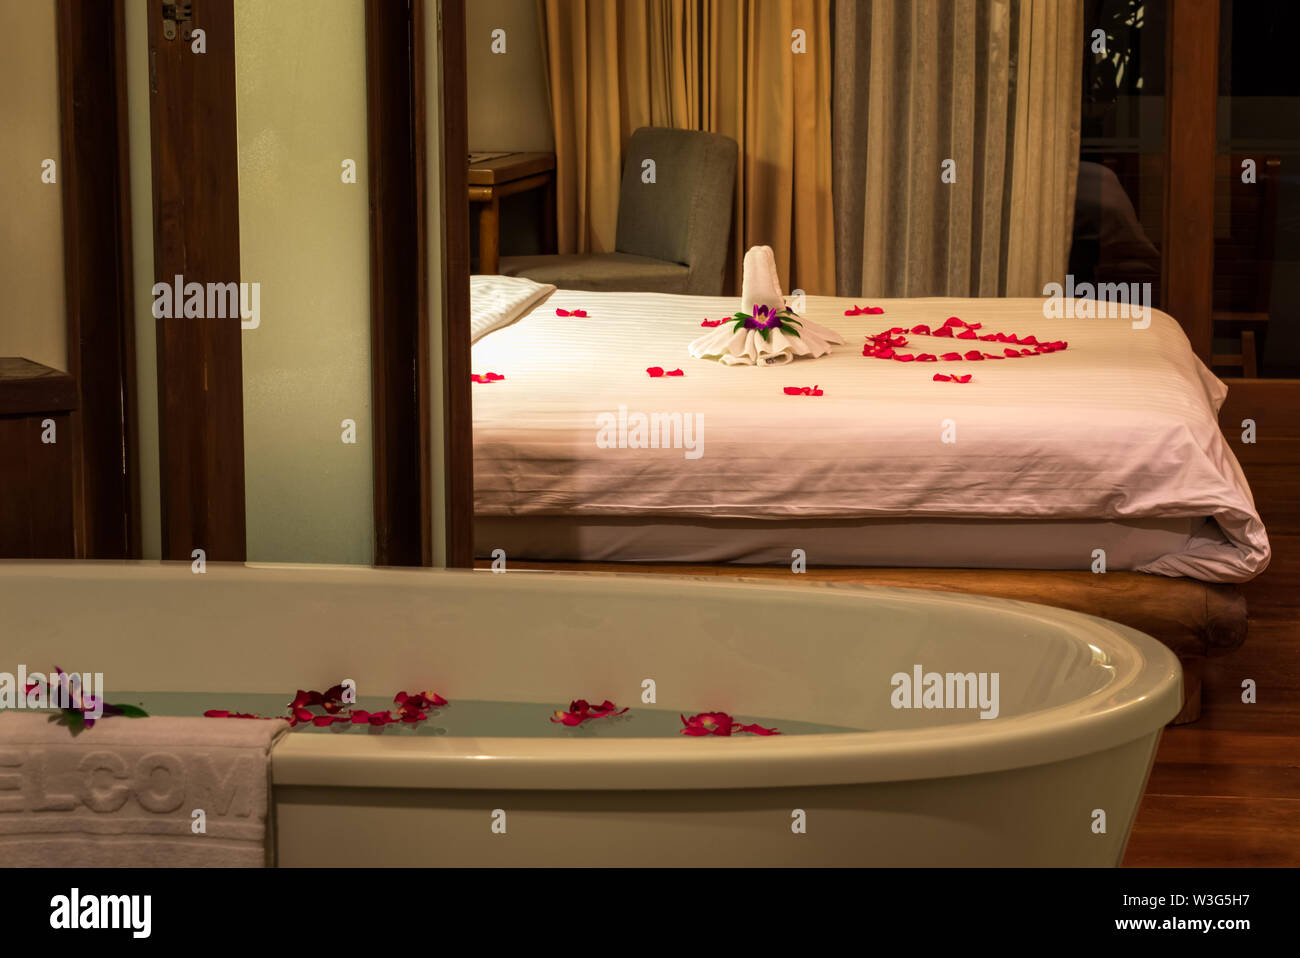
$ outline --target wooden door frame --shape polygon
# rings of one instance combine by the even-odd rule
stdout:
[[[374,564],[379,565],[428,565],[432,562],[430,405],[425,150],[424,8],[422,0],[365,0],[368,167],[370,206],[370,278],[372,379]]]
[[[440,80],[442,152],[441,156],[442,264],[441,300],[443,375],[442,417],[444,448],[446,565],[450,567],[469,568],[473,566],[473,466],[470,321],[470,237],[468,191],[468,128],[465,0],[434,0],[440,5]]]
[[[140,557],[141,541],[130,192],[124,0],[96,3],[58,0],[56,11],[61,159],[57,171],[62,193],[68,371],[77,389],[77,407],[70,417],[74,454],[74,551],[78,558],[119,559]]]
[[[467,128],[464,0],[366,0],[367,96],[371,217],[372,392],[374,429],[375,564],[430,565],[434,558],[432,439],[434,408],[430,369],[428,229],[436,228],[442,256],[438,306],[441,319],[442,389],[438,404],[444,441],[442,481],[445,563],[452,567],[472,566],[472,430],[469,383],[469,218],[467,194]],[[427,110],[433,106],[441,117],[438,195],[441,221],[429,226],[426,210]],[[426,94],[425,16],[433,15],[438,26],[437,103],[429,103]]]
[[[463,38],[441,46],[439,84],[442,113],[442,181],[438,186],[445,216],[439,226],[444,258],[440,300],[445,371],[441,407],[445,441],[445,512],[447,565],[471,565],[472,467],[469,380],[468,212],[465,186],[467,141],[464,0],[366,0],[367,121],[371,209],[370,252],[375,564],[430,565],[433,558],[429,309],[425,197],[426,122],[424,24],[427,2],[438,18],[440,37]],[[239,281],[238,160],[236,145],[232,0],[193,0],[193,27],[205,27],[208,51],[201,61],[181,54],[181,43],[162,39],[161,0],[150,0],[151,122],[154,181],[155,280],[167,283],[179,271],[190,281]],[[189,559],[192,548],[204,548],[208,558],[241,561],[245,556],[242,373],[238,320],[159,321],[158,326],[159,436],[164,558]]]

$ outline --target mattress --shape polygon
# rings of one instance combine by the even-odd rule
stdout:
[[[1239,466],[1219,431],[1216,414],[1228,390],[1196,357],[1177,322],[1155,309],[1145,329],[1128,319],[1047,319],[1041,299],[921,299],[872,301],[884,314],[844,316],[852,300],[808,296],[805,315],[843,335],[848,344],[823,357],[776,367],[731,367],[688,357],[687,344],[702,332],[702,320],[723,318],[737,308],[735,298],[559,291],[512,323],[487,335],[472,348],[473,372],[505,377],[473,385],[476,517],[621,518],[679,528],[681,520],[1004,520],[1039,522],[1214,519],[1215,535],[1188,535],[1165,553],[1138,557],[1137,571],[1215,581],[1244,581],[1265,568],[1269,557],[1268,539]],[[1068,341],[1067,351],[1001,361],[906,364],[861,356],[863,338],[893,326],[941,325],[949,315],[982,324],[981,331]],[[658,448],[638,448],[626,426],[642,417],[665,427]],[[972,374],[968,383],[935,382],[935,372]],[[819,386],[821,395],[787,395],[785,387]],[[684,375],[651,377],[646,370],[654,365]]]
[[[510,561],[560,561],[764,565],[791,565],[795,550],[801,550],[808,566],[1092,570],[1102,550],[1105,571],[1136,570],[1167,554],[1188,550],[1199,538],[1222,544],[1224,538],[1213,519],[1197,518],[1132,520],[884,519],[767,520],[687,518],[654,520],[636,517],[480,516],[474,522],[475,555],[486,560],[499,548]]]

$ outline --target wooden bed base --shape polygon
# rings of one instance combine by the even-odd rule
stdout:
[[[975,594],[1026,601],[1079,611],[1120,622],[1161,640],[1180,658],[1184,672],[1184,706],[1172,724],[1193,723],[1200,715],[1203,665],[1206,656],[1230,653],[1244,642],[1247,629],[1246,601],[1235,586],[1127,572],[1096,574],[1086,571],[875,568],[842,568],[812,569],[797,575],[785,567],[554,562],[519,562],[510,564],[508,569],[719,576],[756,579],[777,578],[793,582],[862,584]],[[479,560],[478,567],[488,567],[491,563]]]

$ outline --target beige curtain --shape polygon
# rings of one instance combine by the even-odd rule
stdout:
[[[557,230],[559,252],[606,252],[614,249],[622,149],[633,129],[648,125],[704,130],[729,135],[741,145],[728,284],[733,289],[745,248],[757,244],[772,245],[787,288],[828,294],[835,290],[831,184],[831,0],[539,0],[557,157]],[[797,41],[806,52],[793,52]]]
[[[1016,296],[1041,295],[1043,283],[1064,277],[1069,252],[1078,161],[1083,33],[1082,0],[864,0],[856,4],[842,2],[836,7],[834,175],[838,292],[847,296]]]

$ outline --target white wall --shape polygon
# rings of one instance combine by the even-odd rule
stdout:
[[[261,283],[261,326],[243,332],[244,409],[247,545],[248,560],[370,564],[374,560],[373,513],[366,98],[363,0],[235,0],[241,281]],[[355,420],[357,443],[342,443],[342,420]],[[356,161],[356,183],[341,182],[343,159]]]
[[[62,195],[55,0],[0,0],[0,181],[3,185],[4,210],[0,220],[0,356],[21,356],[63,371],[68,367],[62,214]],[[42,161],[54,159],[56,183],[42,183]]]
[[[160,484],[156,336],[156,321],[152,315],[154,267],[147,0],[127,0],[125,7],[126,68],[131,206],[134,324],[137,384],[138,462],[140,488],[142,557],[156,560],[161,554]]]
[[[536,0],[471,0],[466,6],[468,97],[468,145],[472,151],[551,151],[554,146]],[[496,29],[505,30],[506,50],[504,54],[492,54],[492,32]]]

